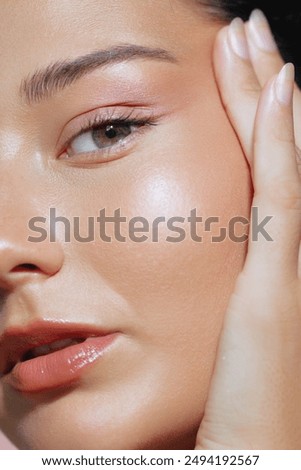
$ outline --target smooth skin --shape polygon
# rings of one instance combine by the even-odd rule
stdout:
[[[252,205],[259,208],[261,215],[274,215],[269,227],[269,233],[274,241],[268,242],[262,238],[256,242],[249,237],[248,252],[243,270],[239,276],[226,314],[215,367],[204,415],[197,438],[196,449],[301,449],[301,350],[300,333],[301,329],[300,284],[298,261],[301,232],[301,192],[299,166],[300,127],[301,95],[294,83],[294,69],[292,64],[284,64],[272,38],[267,22],[260,11],[254,11],[249,22],[245,24],[238,18],[219,32],[214,51],[215,70],[224,104],[233,125],[236,130],[249,161],[254,185],[254,196]],[[295,113],[293,117],[293,92],[295,100]],[[258,36],[264,37],[259,48]]]
[[[37,321],[75,323],[120,332],[118,340],[74,387],[46,393],[24,394],[0,381],[0,423],[6,434],[20,449],[193,449],[203,414],[224,314],[238,274],[244,263],[247,243],[235,243],[227,238],[223,243],[212,243],[210,239],[236,215],[248,217],[252,191],[249,169],[239,141],[224,110],[214,76],[212,54],[215,38],[222,25],[209,19],[195,0],[143,0],[143,8],[137,8],[137,0],[69,0],[7,1],[0,1],[1,18],[0,43],[1,53],[0,86],[0,214],[0,333],[15,326],[29,327]],[[81,218],[81,235],[87,230],[87,217],[97,217],[102,207],[111,216],[119,207],[124,217],[142,216],[151,221],[159,216],[186,218],[185,228],[189,234],[188,216],[194,207],[201,217],[220,216],[210,233],[201,225],[197,231],[204,238],[201,244],[188,237],[182,243],[169,243],[164,240],[170,233],[162,223],[159,242],[135,243],[131,241],[106,243],[97,236],[93,243],[65,242],[62,224],[58,226],[56,242],[28,243],[28,220],[36,216],[49,217],[49,207],[55,208],[60,216]],[[45,100],[30,106],[20,97],[19,88],[24,79],[54,62],[69,59],[124,43],[166,49],[176,57],[177,63],[144,58],[127,61],[96,70]],[[66,140],[94,115],[111,116],[113,111],[115,117],[129,114],[155,118],[157,126],[143,127],[141,133],[133,132],[130,140],[125,139],[121,158],[107,162],[103,151],[77,154],[67,160],[64,150]],[[110,150],[113,157],[117,154],[116,145]],[[88,138],[84,149],[91,148]],[[36,267],[27,270],[25,263]],[[238,224],[237,231],[247,229]],[[106,234],[113,235],[110,225]]]
[[[1,334],[8,327],[44,320],[86,323],[118,329],[123,333],[115,346],[83,379],[77,387],[66,392],[25,396],[0,383],[0,422],[5,432],[20,449],[155,449],[300,448],[300,315],[297,265],[300,234],[300,187],[297,169],[291,104],[275,100],[274,79],[265,84],[282,66],[278,52],[268,54],[274,61],[261,61],[266,55],[252,45],[252,32],[247,29],[251,61],[238,56],[230,46],[227,29],[200,14],[193,1],[148,1],[137,12],[136,1],[118,0],[110,2],[72,1],[65,0],[56,5],[46,1],[42,12],[35,2],[3,2],[0,45],[3,52],[3,66],[0,72],[1,166],[1,207],[2,221],[0,239]],[[110,211],[120,206],[127,216],[185,215],[194,206],[203,216],[221,215],[221,227],[233,216],[249,216],[252,190],[250,168],[255,192],[253,204],[260,208],[260,214],[275,215],[268,229],[275,242],[250,242],[246,259],[246,245],[228,241],[216,245],[207,240],[199,245],[190,240],[172,246],[162,241],[157,244],[103,244],[98,241],[90,245],[66,244],[61,237],[55,244],[27,244],[26,220],[35,215],[47,215],[49,207],[56,207],[61,215],[97,215],[100,204]],[[162,117],[160,123],[137,140],[120,159],[106,166],[100,164],[88,169],[83,161],[76,165],[58,158],[55,143],[65,133],[68,123],[93,109],[124,103],[130,92],[132,102],[141,104]],[[30,109],[19,102],[18,85],[24,77],[53,60],[74,56],[124,40],[153,46],[156,31],[155,46],[169,49],[178,56],[180,66],[144,61],[124,64],[86,78],[55,97]],[[236,21],[230,33],[244,39],[244,27]],[[285,74],[287,96],[293,83],[289,66]],[[35,271],[14,269],[25,262],[36,266]]]

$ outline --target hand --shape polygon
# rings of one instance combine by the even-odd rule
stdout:
[[[260,221],[266,216],[273,216],[265,228],[273,241],[269,241],[259,234],[258,241],[253,240],[250,230],[247,258],[239,276],[226,313],[204,415],[197,437],[196,449],[301,449],[301,286],[298,262],[301,232],[301,192],[299,152],[296,147],[301,145],[301,93],[294,84],[294,68],[290,63],[283,68],[283,61],[277,49],[264,16],[257,10],[251,16],[247,25],[237,18],[219,32],[214,49],[214,62],[216,77],[223,103],[249,163],[253,180],[254,192],[253,207],[258,207]],[[292,101],[293,90],[294,94],[294,117]]]

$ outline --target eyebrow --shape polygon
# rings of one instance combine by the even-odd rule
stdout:
[[[143,58],[147,59],[163,61],[173,63],[179,62],[173,53],[161,48],[154,48],[131,44],[120,44],[107,49],[94,51],[71,60],[61,60],[48,65],[45,68],[36,70],[31,76],[24,78],[21,82],[19,93],[21,98],[25,99],[26,102],[29,106],[42,100],[50,98],[51,96],[69,86],[82,77],[87,74],[98,68],[130,60]]]

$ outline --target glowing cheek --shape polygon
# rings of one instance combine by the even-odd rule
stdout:
[[[4,130],[0,132],[1,149],[1,153],[2,157],[5,156],[5,158],[11,158],[16,155],[20,154],[22,147],[24,150],[24,143],[17,133],[12,132],[8,132]]]
[[[184,183],[179,184],[179,175],[169,173],[163,169],[163,171],[159,173],[149,175],[143,178],[135,188],[133,196],[136,202],[136,209],[143,213],[149,217],[168,216],[172,216],[181,215],[181,212],[184,208],[184,189],[180,190]]]

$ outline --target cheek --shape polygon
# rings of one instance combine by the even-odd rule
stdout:
[[[229,228],[229,221],[236,216],[248,217],[251,200],[251,183],[247,164],[237,139],[215,94],[206,100],[200,100],[165,124],[157,128],[145,147],[151,149],[151,153],[146,150],[122,167],[122,174],[112,176],[112,185],[108,183],[109,192],[102,194],[103,204],[110,216],[117,207],[128,219],[139,216],[148,220],[151,230],[145,233],[149,240],[139,243],[128,240],[128,223],[123,233],[127,238],[126,242],[100,243],[98,250],[95,245],[85,251],[88,263],[105,278],[109,280],[114,289],[139,313],[138,320],[146,327],[155,328],[159,321],[168,322],[169,311],[172,318],[172,326],[182,323],[184,315],[194,315],[196,303],[206,311],[212,312],[223,307],[236,276],[242,266],[247,244],[233,242],[227,237],[222,243],[212,243],[212,237],[218,235],[222,227]],[[185,240],[176,243],[166,242],[166,236],[177,236],[168,230],[166,221],[172,217],[182,217],[186,221],[175,225],[183,227],[186,233]],[[193,208],[203,220],[198,225],[197,233],[204,238],[201,243],[191,240],[188,218]],[[218,223],[212,224],[210,233],[205,231],[205,220],[211,217],[219,217]],[[164,217],[165,221],[158,224],[158,242],[150,241],[156,234],[154,220],[158,217]],[[113,235],[108,225],[107,234]],[[220,299],[215,295],[219,291]],[[198,312],[196,322],[200,318]]]
[[[151,225],[156,217],[184,217],[185,221],[181,226],[186,230],[185,240],[176,243],[166,242],[166,236],[177,236],[168,230],[165,222],[159,223],[159,238],[157,242],[151,242],[154,230],[147,233],[148,240],[141,243],[131,241],[100,244],[97,251],[95,246],[87,248],[84,255],[88,265],[93,266],[93,270],[99,273],[128,304],[132,313],[131,322],[131,332],[143,342],[148,342],[165,352],[171,361],[180,356],[183,364],[194,354],[196,362],[205,357],[208,367],[208,350],[213,356],[225,309],[237,275],[242,268],[247,244],[233,242],[227,237],[222,243],[212,243],[212,237],[219,234],[221,227],[228,227],[230,219],[236,216],[248,217],[251,198],[251,184],[247,165],[239,144],[220,104],[210,96],[207,109],[205,101],[197,103],[156,131],[156,137],[149,141],[150,154],[145,150],[141,157],[137,155],[135,165],[129,164],[123,175],[116,180],[114,190],[103,196],[104,205],[110,215],[118,206],[128,219],[142,215]],[[187,219],[194,208],[204,221],[209,217],[216,216],[220,221],[213,225],[210,233],[205,232],[203,221],[199,226],[197,233],[204,238],[202,242],[193,241],[190,236],[190,226]],[[108,229],[107,233],[112,236],[112,230]],[[123,234],[128,237],[127,229]]]
[[[222,243],[212,243],[211,237],[218,234],[220,227],[227,227],[230,219],[237,215],[248,217],[251,199],[251,184],[247,165],[238,142],[222,109],[218,108],[214,117],[215,127],[201,115],[199,123],[192,120],[197,111],[192,107],[190,120],[186,114],[167,124],[148,145],[152,153],[145,152],[122,164],[122,171],[107,173],[107,189],[94,194],[94,203],[90,199],[89,206],[92,213],[99,208],[99,200],[110,216],[117,207],[128,219],[138,216],[144,217],[151,223],[158,216],[168,218],[178,216],[185,218],[184,228],[187,235],[183,242],[171,243],[166,241],[166,236],[171,235],[165,224],[159,224],[159,242],[146,241],[138,244],[132,241],[107,243],[99,242],[79,248],[77,259],[81,258],[81,265],[87,265],[97,277],[107,283],[127,304],[125,331],[134,342],[142,359],[136,366],[138,370],[130,376],[137,403],[141,404],[141,415],[136,409],[135,414],[140,419],[131,420],[142,436],[145,431],[140,429],[139,422],[143,422],[148,430],[164,429],[170,415],[184,429],[197,428],[202,415],[213,366],[224,313],[237,276],[243,265],[246,249],[246,243],[235,243],[227,238]],[[187,218],[194,207],[203,220],[211,216],[219,216],[219,221],[211,233],[205,233],[204,224],[200,224],[197,233],[204,238],[202,242],[194,242],[190,236],[190,228]],[[149,396],[149,410],[144,410],[145,396]],[[113,236],[113,230],[108,225],[107,234]],[[157,386],[148,388],[153,379]],[[127,227],[121,234],[128,236]],[[153,393],[145,393],[144,386]],[[187,122],[193,122],[188,128]]]
[[[122,362],[117,356],[114,367],[107,365],[113,379],[108,381],[108,394],[87,392],[87,403],[97,403],[98,414],[92,405],[75,418],[73,412],[75,405],[81,410],[82,394],[74,395],[71,408],[67,397],[55,409],[53,427],[60,426],[62,414],[68,427],[68,408],[70,421],[76,419],[87,431],[88,441],[97,432],[97,441],[107,443],[107,448],[114,448],[104,425],[101,429],[100,423],[115,423],[114,432],[122,432],[121,441],[128,434],[131,447],[133,436],[143,440],[160,431],[168,433],[173,429],[196,430],[201,418],[215,358],[216,348],[224,314],[236,277],[243,265],[246,246],[227,239],[220,243],[212,243],[211,236],[217,235],[220,227],[226,227],[231,217],[239,215],[248,217],[251,194],[251,186],[248,169],[240,147],[222,108],[210,97],[210,103],[215,109],[215,115],[203,102],[195,103],[187,110],[156,130],[156,134],[147,138],[142,151],[106,168],[92,174],[85,170],[81,187],[88,188],[85,178],[95,178],[92,189],[81,190],[81,194],[71,188],[65,199],[65,212],[85,217],[98,213],[105,206],[107,215],[112,215],[118,207],[126,218],[143,216],[151,223],[157,217],[184,217],[186,221],[183,225],[187,235],[183,242],[172,243],[165,240],[170,233],[165,224],[159,224],[159,242],[146,241],[138,244],[128,239],[128,226],[121,230],[127,241],[106,243],[98,239],[92,244],[68,244],[68,258],[74,272],[81,272],[81,282],[88,285],[81,290],[102,296],[106,285],[123,300],[126,306],[118,320],[129,341],[129,349],[125,348]],[[205,233],[202,223],[197,234],[204,237],[202,242],[195,242],[190,237],[190,229],[187,218],[194,207],[203,219],[217,215],[220,219],[212,233]],[[109,223],[106,228],[107,235],[114,235]],[[124,418],[121,423],[120,417],[123,412]]]

